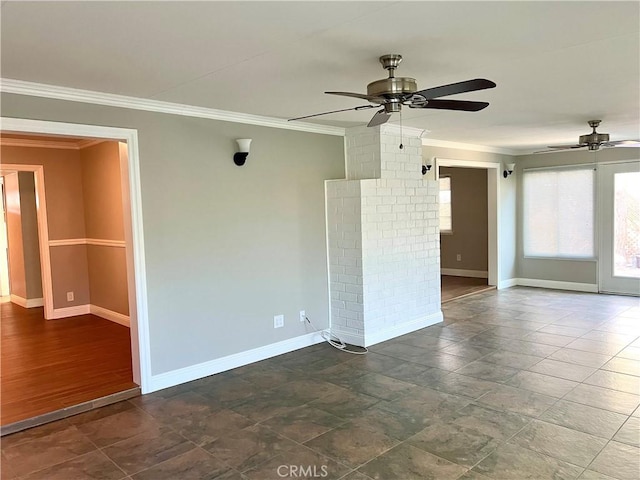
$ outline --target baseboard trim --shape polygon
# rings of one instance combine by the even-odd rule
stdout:
[[[144,393],[149,393],[219,373],[266,359],[323,342],[324,340],[318,331],[307,334],[224,357],[183,368],[151,376],[148,387]]]
[[[365,346],[371,346],[412,332],[439,323],[443,321],[443,314],[441,310],[437,312],[415,320],[397,325],[369,334],[365,333]]]
[[[90,304],[90,313],[92,314],[130,328],[130,317],[128,316],[96,305]]]
[[[512,287],[518,285],[518,279],[516,278],[513,278],[509,279],[500,281],[497,287],[498,290]]]
[[[53,315],[48,319],[60,319],[75,316],[90,314],[90,305],[86,304],[87,305],[81,305],[69,307],[59,308],[53,308]]]
[[[598,285],[596,284],[578,283],[574,282],[556,281],[539,279],[517,278],[517,285],[522,286],[542,288],[562,290],[575,291],[593,293],[598,293]]]
[[[82,315],[91,314],[127,327],[130,327],[130,317],[102,307],[91,304],[85,304],[71,307],[57,308],[53,310],[53,316],[49,319],[59,319]]]
[[[36,298],[26,299],[14,294],[10,294],[10,301],[24,308],[29,308],[40,307],[44,306],[44,298]]]
[[[349,332],[342,331],[338,328],[330,328],[331,334],[340,339],[344,343],[357,346],[364,347],[365,341],[364,334],[356,334]]]
[[[441,275],[454,276],[464,277],[481,278],[488,278],[488,271],[468,270],[464,269],[460,269],[440,268]]]

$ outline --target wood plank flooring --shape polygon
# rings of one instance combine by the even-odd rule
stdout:
[[[445,303],[454,299],[492,289],[496,287],[489,286],[486,278],[480,278],[462,277],[442,275],[441,278],[441,302]]]
[[[11,303],[2,303],[0,307],[1,318],[0,413],[0,424],[5,425],[132,388],[137,386],[133,381],[131,359],[130,332],[128,328],[92,315],[85,315],[55,320],[44,320],[42,307],[26,309]]]

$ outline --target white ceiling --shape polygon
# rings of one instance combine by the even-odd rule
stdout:
[[[496,81],[497,88],[448,98],[490,101],[490,107],[477,113],[403,109],[403,125],[429,130],[428,138],[528,151],[551,145],[577,142],[579,135],[589,133],[588,119],[603,119],[599,132],[611,134],[611,140],[640,139],[640,3],[603,1],[531,2],[204,2],[4,2],[1,6],[1,77],[282,118],[287,118],[362,105],[360,100],[323,94],[327,89],[365,93],[367,83],[387,76],[377,60],[384,53],[401,53],[404,59],[396,75],[417,78],[419,89],[480,77]],[[366,124],[375,110],[326,115],[312,121],[328,125],[349,126]]]

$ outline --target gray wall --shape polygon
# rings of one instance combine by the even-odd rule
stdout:
[[[518,222],[517,229],[518,233],[517,244],[518,278],[537,279],[592,284],[598,284],[597,271],[597,260],[565,260],[525,258],[523,252],[522,230],[523,226],[522,217],[522,172],[524,168],[546,167],[619,161],[640,159],[640,148],[610,148],[591,152],[583,150],[521,156],[516,157],[516,179],[518,187]]]
[[[498,185],[499,191],[499,216],[498,220],[499,240],[499,277],[502,282],[517,277],[516,254],[516,182],[511,178],[505,179],[501,177]],[[477,162],[500,163],[504,165],[514,161],[514,157],[509,155],[441,147],[423,146],[423,160],[428,163],[434,165],[433,158],[440,158],[458,160],[467,160]],[[435,175],[434,168],[429,175]]]
[[[487,170],[470,168],[442,167],[439,175],[451,177],[453,230],[452,234],[441,234],[440,238],[441,246],[441,268],[483,271],[488,271],[488,221],[487,198]],[[461,255],[461,262],[456,259],[457,253]]]
[[[8,94],[2,94],[2,116],[133,128],[138,130],[151,348],[151,370],[154,375],[218,358],[305,334],[308,330],[298,319],[298,311],[303,309],[318,328],[328,327],[328,302],[324,202],[324,180],[344,178],[343,138],[238,124]],[[235,138],[253,138],[251,153],[244,167],[234,166]],[[285,328],[273,330],[274,314],[285,314]]]

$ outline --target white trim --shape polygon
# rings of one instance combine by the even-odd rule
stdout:
[[[332,335],[334,335],[339,338],[343,342],[352,345],[363,347],[365,342],[364,335],[363,333],[359,334],[347,331],[340,330],[340,326],[336,326],[329,329]]]
[[[501,281],[500,281],[497,287],[498,290],[512,287],[518,285],[518,279],[516,278],[513,278]]]
[[[41,148],[56,149],[79,150],[104,142],[104,140],[88,139],[82,139],[73,142],[67,141],[57,141],[54,139],[28,138],[14,138],[0,137],[0,146],[12,147]]]
[[[328,126],[297,121],[290,122],[285,119],[215,109],[121,95],[57,86],[5,78],[0,78],[0,92],[22,95],[56,99],[84,103],[163,113],[231,122],[245,124],[314,133],[341,136],[345,136],[345,129],[340,127]]]
[[[49,319],[53,313],[53,295],[52,278],[50,261],[48,223],[47,207],[45,191],[44,169],[43,165],[2,164],[2,169],[10,170],[20,172],[33,172],[34,176],[36,199],[36,213],[38,228],[38,236],[41,270],[42,290],[43,288],[44,315],[45,319]],[[0,118],[0,124],[4,124],[4,118]]]
[[[400,127],[400,125],[391,123],[387,123],[380,126],[380,133],[383,134],[401,135],[406,138],[408,137],[415,138],[421,138],[425,133],[429,133],[429,130],[422,129],[413,127],[405,127],[407,126]]]
[[[441,310],[437,312],[415,320],[386,328],[373,333],[367,334],[365,329],[364,335],[351,332],[343,331],[338,328],[330,328],[331,333],[336,336],[342,341],[349,344],[354,345],[367,347],[419,330],[443,321],[443,314]]]
[[[81,245],[89,245],[102,246],[124,248],[126,247],[126,242],[122,240],[94,239],[92,238],[75,238],[77,239],[50,240],[48,243],[50,247],[66,246]]]
[[[132,248],[126,248],[127,256],[127,274],[129,282],[129,296],[133,375],[134,382],[140,385],[143,394],[148,392],[151,375],[151,370],[145,251],[142,210],[138,139],[137,130],[132,129],[36,120],[0,117],[0,129],[13,132],[76,136],[113,140],[118,139],[126,143],[128,154],[125,168],[121,168],[121,178],[128,180],[123,183],[123,198],[131,202],[125,210],[125,215],[130,215],[131,221],[125,223],[125,239]],[[36,171],[36,190],[41,200],[38,218],[41,247],[41,262],[43,270],[43,287],[45,295],[45,319],[49,304],[52,310],[52,291],[47,291],[46,282],[51,286],[51,275],[48,242],[48,232],[42,166],[39,175]],[[0,91],[7,85],[1,84]],[[127,230],[131,234],[127,238]]]
[[[44,298],[33,298],[27,299],[11,293],[9,297],[11,302],[16,304],[24,308],[44,307]]]
[[[415,320],[397,325],[369,334],[365,331],[365,346],[368,347],[385,341],[391,339],[422,329],[443,321],[443,314],[441,310],[437,312]]]
[[[90,305],[86,304],[85,305],[81,305],[69,307],[57,308],[53,309],[53,315],[47,319],[59,319],[66,318],[74,316],[85,315],[90,314]]]
[[[320,343],[324,341],[318,331],[242,352],[194,365],[171,371],[155,375],[150,378],[148,393],[181,384],[246,365],[279,355]]]
[[[79,150],[79,148],[77,144],[73,142],[68,142],[38,139],[23,139],[0,137],[0,145],[6,147],[17,147],[58,149]]]
[[[426,138],[422,138],[422,145],[426,146],[448,148],[463,150],[468,150],[482,152],[502,154],[514,156],[521,155],[523,154],[515,150],[499,147],[495,147],[482,145],[462,143],[460,142],[448,141]]]
[[[130,320],[129,316],[95,305],[91,304],[89,308],[91,314],[127,327],[130,327]]]
[[[573,282],[557,281],[538,279],[518,278],[516,283],[520,286],[534,287],[541,288],[564,290],[595,293],[598,293],[598,285],[596,284],[579,283]]]
[[[54,309],[54,315],[49,319],[59,319],[82,315],[91,314],[127,327],[130,327],[130,317],[114,311],[92,304],[85,304],[76,306],[59,308]]]
[[[49,246],[50,247],[69,246],[80,245],[84,245],[87,243],[85,238],[77,238],[75,239],[52,240],[49,240],[48,244]]]
[[[502,163],[498,162],[488,162],[468,160],[451,159],[439,157],[434,157],[435,165],[437,167],[455,167],[470,168],[487,169],[492,168],[500,170],[503,168]],[[502,170],[498,173],[502,174]]]
[[[123,240],[96,239],[92,238],[86,238],[86,245],[101,246],[121,248],[125,248],[127,243]]]
[[[78,140],[77,145],[79,150],[80,150],[94,146],[104,142],[107,140],[99,139],[83,139],[79,141]]]
[[[459,269],[441,268],[440,271],[441,275],[454,276],[464,277],[479,278],[488,278],[488,271],[469,270],[463,269]]]

